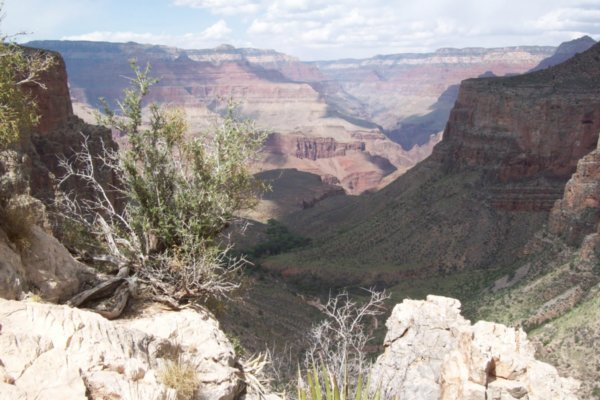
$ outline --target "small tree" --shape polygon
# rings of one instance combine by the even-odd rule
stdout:
[[[262,187],[254,178],[248,168],[262,146],[266,134],[255,127],[253,123],[236,119],[231,104],[220,123],[210,132],[191,138],[186,137],[187,128],[182,110],[164,108],[156,104],[150,104],[148,121],[144,123],[142,102],[155,80],[149,77],[150,68],[141,69],[132,61],[134,76],[122,102],[118,102],[118,112],[111,111],[105,104],[105,115],[100,117],[100,121],[127,136],[129,148],[120,154],[107,150],[95,157],[91,154],[85,137],[82,148],[73,159],[62,159],[61,164],[66,172],[59,183],[75,178],[84,183],[93,195],[91,199],[79,201],[72,195],[64,195],[62,208],[69,217],[83,223],[92,232],[101,237],[112,255],[131,264],[139,281],[146,284],[154,295],[165,295],[179,303],[187,298],[224,294],[238,285],[227,276],[245,262],[241,259],[232,259],[228,254],[228,247],[221,248],[220,235],[235,217],[237,211],[253,206]],[[116,171],[121,180],[120,187],[104,187],[96,178],[98,166]],[[111,202],[111,191],[119,193],[126,201],[124,209],[119,211]]]
[[[24,48],[14,43],[15,36],[0,35],[0,150],[18,141],[22,132],[36,125],[39,119],[36,103],[28,88],[36,85],[45,89],[44,83],[39,80],[40,74],[51,66],[55,59],[47,52]],[[0,14],[2,14],[3,2],[0,2]]]

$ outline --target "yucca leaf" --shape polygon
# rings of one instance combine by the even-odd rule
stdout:
[[[358,383],[356,389],[355,396],[355,400],[361,400],[362,396],[363,386],[363,380],[362,375],[359,375],[358,379]]]
[[[310,398],[311,400],[315,400],[316,398],[316,389],[315,384],[313,380],[312,375],[309,373],[308,372],[306,376],[310,393]]]
[[[314,378],[315,391],[315,395],[317,395],[311,400],[323,400],[322,397],[322,390],[318,372],[314,364],[313,365],[312,370]]]
[[[336,379],[334,375],[333,379],[333,383],[334,389],[333,387],[334,396],[334,400],[340,400],[340,389]]]
[[[381,392],[380,388],[378,388],[374,395],[373,400],[381,400]]]
[[[298,381],[297,386],[298,400],[306,400],[306,392],[303,387],[303,381],[299,365],[298,368]]]
[[[326,399],[329,400],[333,400],[333,394],[331,380],[331,376],[327,370],[322,360],[321,363],[321,367],[322,375],[324,380],[326,393]]]

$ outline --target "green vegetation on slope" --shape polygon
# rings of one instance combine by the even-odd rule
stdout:
[[[463,299],[469,294],[481,289],[503,274],[510,272],[518,251],[545,220],[547,213],[510,213],[497,210],[489,205],[489,196],[481,174],[475,171],[465,171],[445,174],[437,171],[435,163],[426,161],[380,192],[356,198],[334,197],[318,204],[314,208],[285,217],[283,222],[291,231],[312,238],[312,244],[304,249],[269,257],[260,263],[268,270],[279,274],[306,288],[355,286],[404,287],[410,295],[426,295],[427,291],[441,285],[440,289],[428,293],[451,294]],[[431,281],[438,279],[439,285]]]

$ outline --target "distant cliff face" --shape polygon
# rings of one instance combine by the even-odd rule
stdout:
[[[378,187],[386,175],[405,171],[427,155],[420,151],[408,152],[387,138],[375,124],[341,113],[339,107],[328,101],[348,103],[340,88],[322,82],[324,78],[314,65],[305,64],[292,57],[269,50],[237,49],[227,46],[206,50],[183,50],[160,46],[82,42],[50,42],[32,42],[31,45],[58,51],[65,57],[73,97],[79,102],[97,106],[100,97],[112,100],[119,98],[128,81],[121,77],[131,75],[128,59],[136,58],[139,65],[152,64],[152,75],[161,78],[148,95],[148,100],[182,107],[186,112],[192,132],[208,128],[230,97],[239,103],[240,114],[256,121],[259,126],[271,132],[277,137],[267,144],[263,162],[255,166],[257,170],[293,168],[317,174],[323,177],[333,176],[348,193],[355,194]],[[351,151],[340,151],[353,143]],[[338,150],[334,152],[327,150],[327,145]]]
[[[443,130],[456,95],[447,100],[448,95],[456,92],[444,93],[453,85],[457,85],[464,79],[477,77],[490,71],[499,76],[524,72],[536,66],[540,61],[553,54],[554,47],[514,47],[491,49],[474,48],[468,49],[441,49],[433,53],[421,54],[403,54],[379,56],[361,60],[340,60],[315,63],[326,77],[339,83],[344,90],[361,101],[365,106],[365,112],[370,120],[384,127],[392,139],[402,144],[405,149],[409,149],[416,145],[422,145],[429,140],[429,136]]]
[[[442,145],[434,151],[434,157],[451,169],[464,168],[476,168],[486,171],[491,182],[497,182],[499,186],[495,201],[498,207],[510,209],[550,209],[556,199],[561,197],[564,183],[574,173],[578,161],[596,147],[600,127],[600,45],[587,52],[576,56],[567,63],[548,69],[525,75],[506,78],[490,78],[464,81],[449,120]]]

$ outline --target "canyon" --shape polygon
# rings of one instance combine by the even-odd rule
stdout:
[[[30,249],[24,252],[0,229],[0,250],[3,254],[2,297],[23,299],[32,288],[47,302],[63,301],[77,291],[92,273],[53,238],[42,205],[53,200],[52,175],[60,175],[55,154],[69,154],[81,141],[80,130],[112,145],[110,131],[88,124],[73,114],[73,108],[95,106],[90,97],[119,91],[109,73],[129,74],[125,54],[140,56],[139,63],[152,62],[155,73],[165,77],[150,97],[155,100],[167,99],[186,109],[192,129],[203,129],[221,112],[226,101],[212,100],[215,93],[240,98],[240,112],[274,128],[265,146],[265,156],[257,170],[274,188],[252,218],[262,220],[276,215],[295,234],[311,240],[311,245],[257,261],[257,274],[280,276],[297,291],[321,292],[347,286],[388,288],[394,293],[393,302],[435,294],[460,298],[466,317],[498,321],[514,328],[480,322],[472,326],[459,316],[460,303],[433,295],[422,301],[407,301],[393,311],[383,353],[374,371],[396,377],[434,366],[432,380],[398,381],[396,388],[407,398],[464,396],[518,398],[526,391],[530,398],[571,398],[577,383],[559,378],[553,367],[540,364],[533,355],[556,366],[559,372],[582,380],[579,396],[589,399],[596,391],[600,361],[594,351],[598,338],[600,239],[599,149],[600,115],[600,46],[584,38],[574,46],[560,46],[555,55],[579,53],[560,64],[561,58],[548,59],[550,49],[512,49],[515,63],[521,62],[524,75],[499,77],[516,63],[480,78],[438,85],[439,95],[427,98],[437,115],[420,114],[408,120],[416,133],[452,103],[446,127],[431,155],[413,168],[408,153],[425,158],[434,142],[393,142],[391,132],[403,123],[389,120],[356,96],[349,82],[332,78],[326,66],[302,63],[281,53],[226,47],[201,51],[184,51],[156,46],[55,42],[71,55],[44,76],[50,91],[36,93],[42,116],[40,127],[29,133],[22,154],[4,153],[0,159],[2,207],[27,209],[36,215]],[[154,341],[167,350],[175,346],[173,332],[161,332],[135,321],[112,325],[93,314],[60,306],[2,301],[0,308],[6,320],[0,339],[35,344],[3,358],[1,389],[20,394],[45,362],[81,362],[59,339],[44,337],[47,325],[17,328],[32,321],[13,321],[13,314],[39,315],[38,322],[60,321],[50,327],[79,341],[79,334],[57,316],[78,321],[90,335],[125,337],[143,344]],[[60,370],[73,379],[74,399],[87,389],[103,395],[104,382],[116,382],[124,392],[131,379],[143,390],[166,390],[155,381],[158,368],[168,361],[165,354],[150,349],[135,356],[141,362],[124,363],[122,354],[101,348],[105,360]],[[503,57],[496,50],[442,50],[427,56],[382,57],[344,64],[364,72],[369,62],[401,69],[420,62],[480,67],[482,58],[496,62]],[[310,320],[303,315],[279,317],[273,304],[264,318],[268,296],[235,310],[224,325],[260,340],[260,336],[239,325],[273,317],[289,331]],[[242,398],[242,386],[237,377],[244,373],[209,312],[200,317],[219,340],[219,361],[202,368],[226,371],[224,398]],[[423,338],[442,338],[451,344],[442,358],[435,349],[417,347]],[[161,313],[155,318],[184,326],[197,316]],[[187,338],[179,337],[187,350],[198,346]],[[65,63],[76,104],[71,106]],[[98,84],[82,72],[93,67]],[[17,361],[24,357],[33,362],[25,368]],[[53,254],[52,263],[42,262],[45,254]],[[298,299],[286,292],[284,302]]]
[[[0,229],[0,248],[2,266],[0,284],[0,313],[2,320],[0,335],[0,394],[3,398],[28,399],[96,399],[107,398],[138,399],[171,398],[182,395],[165,382],[164,374],[173,365],[191,366],[197,379],[194,383],[192,398],[225,400],[280,399],[275,393],[255,393],[249,383],[253,378],[253,368],[245,364],[211,312],[200,306],[175,312],[167,310],[161,305],[133,301],[126,319],[110,321],[93,312],[60,304],[104,274],[73,258],[65,247],[52,236],[42,199],[50,205],[49,190],[36,182],[49,180],[56,169],[52,156],[72,153],[82,142],[81,130],[112,146],[110,131],[89,125],[73,115],[66,89],[66,73],[56,54],[57,64],[42,78],[56,93],[33,89],[40,106],[42,123],[30,132],[24,133],[22,142],[14,148],[0,152],[2,179],[0,183],[0,199],[3,210],[9,208],[12,202],[23,207],[24,212],[36,214],[25,247],[6,234],[12,226],[4,220]],[[397,390],[407,399],[461,398],[482,399],[492,396],[503,398],[574,398],[579,383],[572,379],[560,377],[554,367],[536,360],[525,335],[521,330],[481,321],[472,326],[460,314],[460,304],[457,300],[430,295],[425,301],[407,300],[395,308],[387,323],[389,330],[384,345],[386,349],[374,366],[373,376],[388,383],[385,389]],[[580,161],[581,179],[596,171],[594,157]],[[415,380],[402,380],[422,367],[431,372]],[[573,198],[588,198],[593,195],[576,195],[581,186],[575,177],[572,184]],[[324,142],[318,151],[348,151]],[[297,149],[310,159],[313,149],[309,146]],[[85,197],[85,186],[74,186],[81,194]],[[562,209],[579,208],[567,202]],[[398,383],[392,388],[388,376]],[[436,342],[441,348],[431,347],[429,342]],[[92,153],[98,153],[99,147],[92,147]]]
[[[260,260],[264,268],[304,287],[359,286],[389,287],[395,294],[395,299],[422,298],[431,293],[460,298],[468,316],[524,327],[531,335],[539,355],[558,366],[559,370],[583,379],[581,398],[597,397],[598,359],[593,350],[598,339],[599,226],[600,222],[598,195],[598,137],[600,130],[600,45],[596,45],[558,65],[517,76],[470,79],[463,81],[441,142],[435,147],[431,156],[379,192],[357,198],[335,197],[327,199],[312,208],[286,216],[283,221],[296,233],[313,239],[310,247]]]
[[[428,156],[439,139],[455,96],[456,85],[463,79],[477,76],[490,71],[498,75],[527,71],[552,54],[554,47],[534,47],[487,49],[443,49],[431,54],[378,56],[372,59],[306,63],[287,55],[270,50],[240,49],[225,45],[213,49],[187,50],[151,45],[56,41],[40,41],[28,45],[60,52],[65,60],[76,111],[83,115],[91,108],[100,107],[99,98],[106,98],[113,105],[128,82],[124,77],[131,74],[128,61],[134,57],[140,65],[152,64],[152,73],[161,79],[150,92],[149,99],[185,109],[192,133],[209,128],[218,118],[229,98],[238,103],[240,116],[252,119],[271,134],[264,151],[264,158],[254,166],[256,172],[291,168],[318,175],[325,183],[341,186],[348,195],[380,189]],[[425,128],[419,117],[427,120]],[[398,134],[401,124],[405,130]],[[431,109],[435,109],[434,116],[430,116]]]
[[[426,270],[461,270],[466,266],[484,267],[514,257],[515,252],[540,228],[554,202],[561,198],[565,183],[575,171],[579,160],[595,148],[600,128],[600,100],[597,93],[598,81],[597,45],[586,52],[575,56],[567,62],[548,69],[518,76],[500,78],[492,77],[464,81],[441,142],[435,147],[432,156],[380,191],[370,196],[353,199],[332,199],[329,206],[323,203],[306,212],[287,217],[286,222],[301,234],[318,237],[320,244],[313,249],[293,256],[309,264],[325,255],[343,264],[358,265],[365,271],[378,264],[390,265],[401,276]]]

